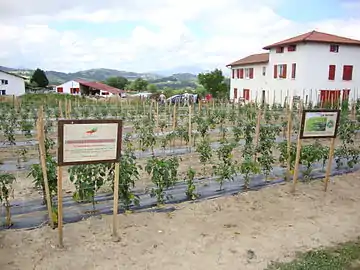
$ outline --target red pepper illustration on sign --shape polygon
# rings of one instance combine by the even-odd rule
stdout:
[[[90,134],[90,135],[94,134],[97,130],[97,128],[93,128],[91,129],[87,131],[86,130],[86,134]]]

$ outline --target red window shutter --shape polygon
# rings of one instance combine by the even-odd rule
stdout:
[[[244,70],[242,67],[240,70],[240,78],[243,79],[244,75]]]
[[[235,88],[234,89],[234,99],[238,99],[237,98],[238,91],[237,90],[239,89]]]
[[[240,76],[240,71],[241,70],[237,69],[237,77],[239,80]]]
[[[296,45],[292,45],[288,46],[288,51],[291,52],[296,51]]]
[[[349,98],[350,93],[350,89],[344,89],[343,92],[342,100],[345,101],[347,101]]]
[[[253,79],[254,75],[254,68],[250,68],[249,71],[249,75],[250,79]]]
[[[291,78],[294,79],[296,78],[296,63],[293,63],[292,65],[292,69]]]
[[[352,80],[353,66],[349,65],[344,65],[343,70],[343,80],[349,81]]]
[[[277,78],[277,65],[274,65],[274,78]]]
[[[333,80],[335,79],[335,75],[336,67],[335,65],[329,65],[329,71],[328,78],[329,80]]]
[[[234,80],[235,76],[235,69],[232,69],[232,77]]]
[[[283,71],[282,78],[286,78],[287,74],[287,66],[285,63],[283,66]]]
[[[248,101],[249,99],[250,101],[250,95],[249,91],[251,90],[247,89],[243,89],[243,95],[244,99]]]

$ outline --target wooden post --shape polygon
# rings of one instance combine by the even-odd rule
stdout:
[[[192,121],[191,123],[192,116],[191,118],[192,113],[191,104],[189,104],[189,110],[188,115],[189,113],[188,126],[188,132],[189,142],[189,146],[191,149],[191,145],[192,129]]]
[[[257,122],[255,132],[255,150],[258,146],[258,144],[260,132],[261,116],[261,109],[259,109],[257,117]],[[257,151],[255,151],[254,157],[254,161],[256,161],[257,153]]]
[[[68,102],[68,118],[72,117],[71,116],[72,107],[72,103],[70,99]]]
[[[62,105],[62,101],[60,99],[59,101],[59,112],[61,120],[63,118],[64,118]]]
[[[288,111],[288,116],[287,135],[287,166],[286,177],[286,181],[288,181],[290,180],[291,162],[291,140],[292,122],[292,111],[289,105],[287,105]]]
[[[57,194],[58,198],[58,232],[59,242],[59,246],[61,249],[64,245],[63,244],[63,203],[62,184],[62,167],[60,166],[59,165],[57,169],[58,179],[58,190]]]
[[[176,128],[176,102],[173,107],[173,130],[177,129]]]
[[[156,102],[156,128],[160,127],[159,126],[159,105],[157,100]]]
[[[329,152],[329,157],[326,171],[325,180],[325,184],[324,191],[326,192],[327,190],[329,179],[331,171],[332,163],[334,154],[335,144],[335,138],[331,138],[331,140]]]
[[[120,167],[120,163],[116,161],[115,166],[114,186],[114,192],[113,211],[113,237],[114,241],[118,241],[119,240],[118,237],[117,229],[118,223],[118,209],[119,191],[119,187]]]
[[[68,102],[66,98],[65,101],[64,106],[65,114],[65,118],[68,119],[68,117],[67,113],[68,113],[67,109],[68,105],[67,106]]]
[[[37,128],[37,134],[39,145],[40,161],[42,170],[43,178],[45,189],[45,194],[46,200],[49,219],[49,221],[51,228],[54,228],[54,223],[52,213],[52,201],[51,199],[49,187],[47,174],[46,161],[45,139],[44,129],[43,114],[43,108],[42,105],[39,109],[38,115]]]
[[[298,137],[297,144],[296,157],[294,171],[293,181],[292,192],[295,192],[296,188],[297,180],[298,180],[299,166],[301,152],[302,138],[301,140],[299,135]]]

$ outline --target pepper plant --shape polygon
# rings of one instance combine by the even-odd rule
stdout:
[[[203,175],[205,175],[206,165],[211,159],[212,157],[212,149],[208,138],[202,138],[200,142],[200,143],[197,144],[196,148],[196,152],[200,153],[199,154],[199,160],[203,167]]]
[[[165,203],[165,199],[171,198],[171,195],[167,194],[166,190],[171,187],[174,186],[178,178],[177,174],[178,174],[179,161],[177,157],[173,157],[168,159],[164,158],[158,158],[153,156],[151,159],[149,159],[146,165],[145,170],[151,176],[151,180],[155,186],[151,190],[150,196],[156,197],[158,205],[161,205]]]
[[[79,165],[73,166],[68,169],[70,176],[70,180],[75,186],[76,190],[73,195],[73,199],[78,202],[82,202],[83,201],[87,202],[91,202],[93,207],[93,211],[95,211],[95,197],[96,193],[103,185],[107,181],[113,181],[112,169],[112,165],[99,163],[100,164],[91,164]]]
[[[200,195],[196,193],[196,187],[194,183],[194,179],[196,174],[196,171],[190,167],[189,168],[186,174],[185,180],[187,188],[185,193],[188,200],[194,200],[198,198],[199,196]]]
[[[277,126],[267,125],[262,125],[260,128],[259,144],[256,150],[259,154],[257,158],[258,161],[265,176],[265,180],[267,180],[269,175],[272,170],[272,165],[275,161],[275,157],[273,156],[272,151],[273,147],[277,144],[275,142],[277,133],[279,132],[279,128]]]
[[[10,207],[11,209],[10,198],[15,196],[13,194],[14,189],[13,188],[13,184],[16,180],[15,176],[9,173],[1,173],[0,176],[0,202],[5,206],[6,212],[6,223],[5,223],[7,227],[11,227],[12,225]]]
[[[49,138],[45,138],[45,156],[47,176],[49,185],[50,197],[52,197],[57,194],[57,163],[50,153],[54,146],[54,141]],[[40,163],[31,165],[29,174],[26,176],[28,177],[32,176],[34,185],[36,189],[40,189],[42,192],[43,200],[43,204],[46,204],[46,199],[45,186],[44,182],[42,168]]]
[[[138,206],[140,202],[139,197],[132,192],[132,188],[135,186],[135,182],[139,179],[139,172],[140,166],[135,163],[137,159],[134,152],[134,148],[132,143],[130,134],[127,134],[124,139],[125,150],[121,157],[120,163],[119,186],[119,199],[123,206],[125,210],[129,210],[132,204]],[[114,191],[114,183],[112,180],[112,188]]]
[[[313,169],[313,164],[322,160],[322,149],[317,146],[317,144],[313,143],[315,144],[305,145],[301,148],[300,159],[300,163],[304,165],[305,165],[305,170],[303,174],[305,180],[310,180],[311,178],[311,173]]]
[[[218,177],[216,180],[219,184],[220,185],[219,190],[222,190],[223,185],[225,180],[233,180],[236,172],[236,166],[237,162],[233,160],[233,151],[236,146],[236,144],[234,143],[230,143],[225,140],[223,140],[222,139],[220,148],[216,151],[219,160],[218,164],[213,166],[214,172],[214,174]]]

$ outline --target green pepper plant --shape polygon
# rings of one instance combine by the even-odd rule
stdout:
[[[10,207],[11,209],[10,198],[15,196],[13,194],[14,188],[13,190],[13,185],[16,180],[15,176],[9,173],[1,173],[0,176],[0,202],[5,206],[6,212],[6,221],[5,225],[10,228],[13,224],[11,220],[11,216]]]

